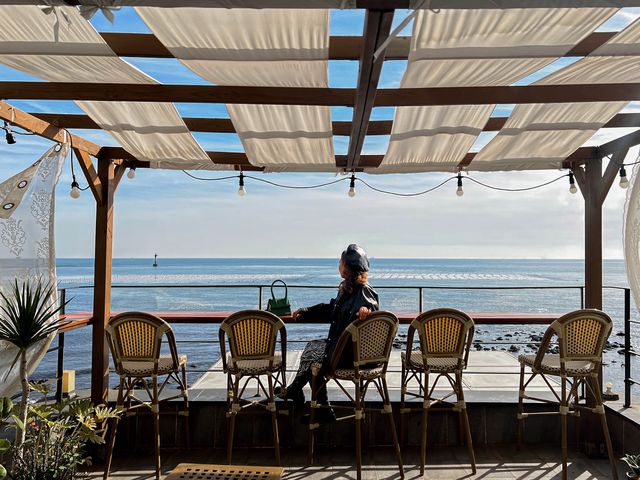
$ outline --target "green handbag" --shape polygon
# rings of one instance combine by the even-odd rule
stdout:
[[[271,286],[271,297],[268,301],[266,310],[276,315],[280,316],[291,315],[291,307],[288,298],[288,289],[286,283],[282,280],[275,280]],[[281,283],[285,290],[284,298],[276,298],[273,289],[274,285]]]

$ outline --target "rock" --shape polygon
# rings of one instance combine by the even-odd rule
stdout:
[[[620,332],[620,331],[616,333],[616,336],[623,337],[625,336],[625,333],[624,332]]]
[[[519,351],[519,347],[516,346],[516,345],[512,345],[509,347],[509,351],[512,352],[517,352]]]
[[[506,336],[504,337],[510,337],[514,336],[510,333],[508,333],[504,335]]]

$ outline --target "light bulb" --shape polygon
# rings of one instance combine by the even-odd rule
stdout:
[[[355,197],[356,193],[355,188],[355,182],[356,178],[354,174],[352,174],[350,180],[350,187],[348,191],[348,196],[351,198]]]
[[[354,187],[350,187],[348,191],[348,196],[352,198],[356,196],[356,192]]]
[[[624,166],[620,168],[620,177],[619,186],[624,189],[628,188],[629,184],[629,183]]]
[[[572,195],[573,194],[577,193],[577,189],[576,185],[572,183],[570,186],[569,191]]]
[[[74,180],[71,185],[70,196],[73,199],[77,199],[81,196],[81,192],[79,188],[79,184]]]
[[[612,394],[613,392],[613,384],[610,382],[608,382],[605,387],[606,387],[606,389],[605,393],[608,394]]]
[[[134,179],[136,175],[135,168],[136,167],[130,167],[127,173],[127,177],[130,179]]]
[[[458,186],[456,190],[456,194],[457,196],[462,197],[464,194],[463,188],[461,184],[460,186]]]
[[[238,195],[241,196],[245,196],[246,194],[246,192],[243,185],[240,185],[238,191]]]

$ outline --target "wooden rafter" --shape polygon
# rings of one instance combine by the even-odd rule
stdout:
[[[393,11],[374,11],[368,10],[366,13],[364,29],[364,39],[360,58],[357,90],[348,150],[348,155],[346,169],[351,170],[357,167],[366,135],[384,60],[384,52],[375,60],[374,53],[389,36],[394,13]]]
[[[103,199],[103,185],[96,171],[89,155],[84,151],[74,147],[74,152],[87,181],[97,203],[101,203]]]
[[[104,32],[99,33],[118,57],[174,58],[170,51],[166,48],[154,34]],[[363,46],[363,36],[331,36],[329,42],[328,60],[359,60]],[[563,56],[569,57],[574,56],[585,56],[590,54],[613,36],[617,32],[592,32]],[[410,48],[410,37],[403,36],[394,38],[385,49],[385,60],[407,60]]]
[[[101,127],[87,115],[79,114],[64,114],[31,112],[31,115],[57,126],[69,129],[101,129]],[[229,118],[210,118],[186,117],[182,119],[191,132],[221,133],[237,133]],[[640,127],[640,113],[619,113],[601,128]],[[393,121],[387,119],[382,121],[369,121],[367,135],[390,135]],[[344,136],[350,136],[352,121],[334,121],[332,125],[333,135]],[[482,131],[499,131],[505,124],[508,117],[490,117]]]
[[[65,139],[65,132],[64,128],[57,127],[48,122],[43,120],[12,106],[4,101],[0,101],[0,119],[8,122],[19,127],[56,142],[63,142]],[[74,147],[95,157],[100,150],[100,146],[76,135],[71,135],[71,140]]]
[[[27,100],[77,100],[163,102],[297,105],[354,106],[355,89],[340,88],[239,87],[199,85],[78,83],[67,82],[0,82],[0,98]],[[463,87],[377,89],[374,107],[394,106],[518,104],[537,103],[568,103],[634,101],[640,100],[640,83],[585,84]]]

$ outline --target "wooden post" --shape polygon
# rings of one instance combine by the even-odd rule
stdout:
[[[602,172],[602,159],[594,159],[587,162],[585,166],[585,179],[587,188],[584,196],[585,204],[585,308],[602,309],[602,200],[600,196]]]
[[[98,177],[101,183],[102,189],[101,201],[96,202],[95,258],[94,271],[94,292],[92,342],[92,374],[91,397],[94,404],[99,404],[107,401],[109,369],[109,353],[105,335],[105,327],[110,318],[113,222],[113,202],[115,189],[114,180],[114,163],[108,159],[98,159]]]

